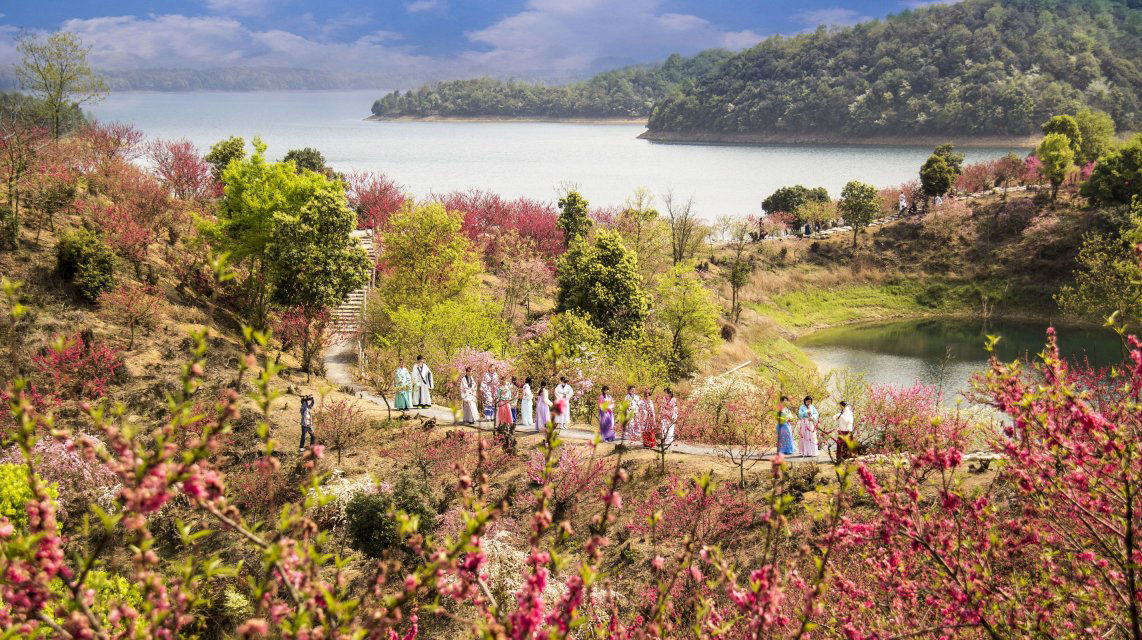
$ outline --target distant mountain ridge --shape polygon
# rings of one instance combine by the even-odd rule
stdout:
[[[299,68],[271,67],[230,67],[206,69],[166,68],[100,70],[112,91],[233,91],[374,89],[414,84],[418,80],[393,74],[383,74],[351,72],[336,72]],[[18,89],[18,83],[11,71],[3,68],[0,72],[0,89]]]
[[[730,51],[711,49],[689,57],[674,54],[659,64],[630,66],[600,73],[586,80],[560,85],[482,78],[448,81],[424,85],[415,91],[393,91],[374,102],[372,112],[376,118],[414,117],[419,118],[448,117],[465,118],[497,117],[510,118],[645,118],[655,102],[672,93],[684,90],[733,55]]]
[[[645,136],[654,139],[692,139],[748,141],[753,134],[759,138],[821,136],[875,137],[879,135],[952,134],[979,136],[1023,136],[1034,132],[1050,115],[1092,107],[1108,112],[1121,129],[1138,129],[1141,119],[1139,95],[1142,84],[1142,9],[1136,0],[967,0],[958,4],[933,6],[842,29],[825,30],[789,37],[775,36],[730,58],[688,88],[664,97],[652,107]]]

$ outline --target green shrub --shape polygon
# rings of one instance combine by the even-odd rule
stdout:
[[[364,493],[355,495],[346,506],[347,529],[351,547],[373,558],[380,558],[386,551],[402,549],[407,551],[400,534],[400,526],[396,517],[397,511],[403,511],[411,517],[415,516],[419,521],[419,531],[423,534],[431,533],[437,525],[437,516],[431,505],[428,488],[406,475],[402,475],[391,493]]]
[[[6,517],[11,524],[20,531],[27,528],[27,514],[26,505],[34,496],[27,477],[27,470],[24,466],[16,464],[0,464],[0,516]],[[54,501],[58,496],[57,484],[50,484],[47,488],[48,493]]]
[[[57,270],[60,276],[74,284],[82,296],[90,301],[95,301],[100,294],[111,289],[115,281],[114,271],[116,264],[116,258],[111,248],[107,246],[97,234],[85,229],[77,229],[66,234],[62,237],[56,247]]]

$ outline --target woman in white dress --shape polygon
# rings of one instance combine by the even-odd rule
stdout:
[[[673,394],[672,390],[668,387],[664,391],[665,396],[663,401],[661,421],[661,431],[664,443],[668,446],[673,444],[675,436],[675,427],[678,415],[677,401]]]
[[[798,409],[799,427],[799,454],[803,456],[816,458],[819,454],[817,438],[817,430],[819,423],[819,414],[810,396],[806,396],[803,401],[803,405]]]
[[[476,399],[477,393],[477,383],[475,379],[471,374],[471,367],[466,367],[464,374],[460,381],[460,395],[462,407],[462,424],[469,425],[474,425],[478,419]]]
[[[641,438],[640,423],[640,398],[633,384],[629,385],[624,400],[627,406],[625,414],[625,425],[621,436],[623,441],[639,442]]]
[[[531,377],[527,377],[524,382],[520,396],[520,411],[518,425],[525,427],[530,427],[534,428],[533,409],[534,397],[531,386],[532,381]]]

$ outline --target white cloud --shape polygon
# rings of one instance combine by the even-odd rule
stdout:
[[[750,31],[724,31],[699,16],[663,11],[661,0],[531,0],[521,12],[507,17],[485,28],[469,32],[468,39],[486,49],[466,53],[461,57],[471,66],[524,76],[541,74],[570,76],[584,74],[605,67],[659,60],[674,52],[689,54],[712,47],[743,48],[757,43],[762,37]]]
[[[411,13],[434,12],[444,12],[447,8],[447,4],[446,0],[414,0],[404,4],[406,12]]]
[[[790,16],[793,20],[801,23],[812,29],[820,25],[831,26],[851,26],[860,22],[871,20],[870,16],[862,15],[851,9],[837,7],[800,11]]]
[[[205,4],[209,10],[217,14],[241,16],[258,16],[265,15],[269,10],[275,4],[274,0],[205,0]]]

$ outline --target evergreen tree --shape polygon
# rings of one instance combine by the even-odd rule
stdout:
[[[589,217],[589,204],[577,190],[571,190],[558,200],[560,211],[557,224],[563,230],[565,246],[570,247],[578,240],[585,237],[592,226],[592,222]]]
[[[633,252],[626,248],[617,232],[602,229],[597,235],[593,243],[582,240],[575,243],[559,261],[557,271],[557,311],[579,310],[587,314],[593,324],[610,337],[620,339],[636,336],[640,333],[648,311],[648,298],[643,291],[636,258]]]

